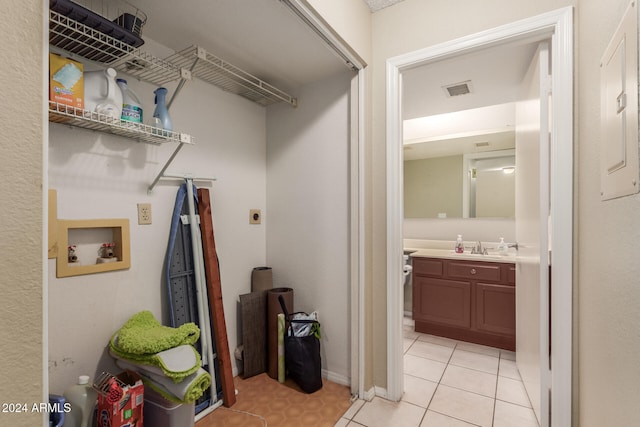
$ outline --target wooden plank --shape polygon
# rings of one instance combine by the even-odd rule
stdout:
[[[204,260],[210,311],[212,321],[219,364],[219,370],[223,396],[223,405],[230,408],[236,402],[235,389],[232,372],[231,359],[228,342],[222,297],[221,283],[218,258],[216,252],[210,198],[208,189],[198,189],[198,206],[203,247]]]
[[[48,258],[51,259],[56,258],[58,254],[58,244],[57,233],[58,229],[57,220],[57,191],[54,189],[49,189],[48,194]],[[62,256],[66,256],[66,248],[64,248]]]

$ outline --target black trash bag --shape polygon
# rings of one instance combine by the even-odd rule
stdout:
[[[284,339],[285,355],[285,369],[289,377],[293,379],[302,390],[307,393],[312,393],[322,388],[321,367],[320,341],[316,334],[312,334],[300,337],[294,336],[291,327],[291,323],[313,323],[319,329],[319,322],[312,320],[295,320],[287,311],[282,296],[279,296],[280,303],[283,310],[288,327],[287,326]]]
[[[304,392],[308,393],[312,393],[322,388],[320,345],[320,340],[314,335],[304,336],[305,337],[285,336],[284,340],[285,350],[285,367],[289,377],[293,379]]]

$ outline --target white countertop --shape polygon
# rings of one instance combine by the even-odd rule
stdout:
[[[472,254],[469,250],[461,254],[457,253],[453,250],[455,242],[408,239],[404,239],[404,252],[411,251],[410,257],[420,257],[435,258],[454,259],[470,261],[496,262],[511,263],[515,263],[516,250],[510,249],[508,254],[504,255],[498,254],[495,249],[489,249],[488,255],[476,254]],[[496,248],[498,243],[491,242],[483,243],[487,248]]]
[[[448,259],[471,261],[492,262],[515,263],[515,256],[511,254],[503,255],[490,253],[486,255],[478,254],[473,254],[466,252],[460,254],[451,249],[448,250],[444,249],[420,249],[404,248],[405,250],[416,250],[409,255],[412,257],[443,258]]]

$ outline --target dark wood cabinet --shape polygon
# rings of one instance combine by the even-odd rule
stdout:
[[[515,266],[511,263],[505,263],[459,260],[415,257],[413,261],[413,313],[416,331],[515,351]]]

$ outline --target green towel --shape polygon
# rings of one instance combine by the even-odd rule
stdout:
[[[153,354],[185,344],[193,345],[198,341],[200,334],[199,328],[192,322],[186,323],[177,328],[173,328],[161,325],[154,317],[150,311],[141,311],[130,318],[117,333],[117,348],[119,352],[135,355],[142,355]]]
[[[211,385],[211,378],[210,374],[201,368],[178,383],[143,366],[135,365],[119,359],[116,364],[123,369],[136,371],[140,376],[145,385],[153,389],[160,394],[166,399],[176,403],[190,403],[195,401],[200,398]]]
[[[197,371],[201,363],[201,359],[199,354],[193,346],[189,345],[183,345],[154,354],[136,355],[122,352],[117,349],[118,338],[116,333],[112,338],[110,342],[110,354],[117,359],[141,366],[158,374],[166,376],[176,383],[180,382]]]

